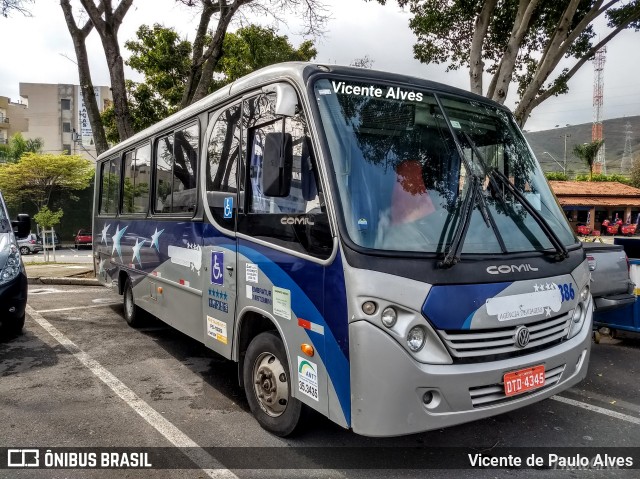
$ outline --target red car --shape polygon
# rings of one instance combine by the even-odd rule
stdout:
[[[75,244],[76,250],[83,246],[92,247],[92,232],[85,230],[79,230],[75,238]]]

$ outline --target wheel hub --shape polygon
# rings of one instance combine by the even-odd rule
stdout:
[[[272,417],[277,417],[284,413],[287,405],[289,393],[289,387],[283,365],[276,356],[270,353],[262,353],[256,360],[254,367],[254,389],[261,409],[267,414]]]

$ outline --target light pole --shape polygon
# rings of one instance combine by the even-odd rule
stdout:
[[[564,170],[566,175],[567,152],[567,138],[571,137],[571,134],[564,134]]]
[[[545,154],[549,156],[553,161],[561,167],[564,175],[566,175],[566,157],[565,159],[565,163],[564,167],[563,164],[558,161],[557,160],[555,157],[548,152],[544,150],[543,154]]]

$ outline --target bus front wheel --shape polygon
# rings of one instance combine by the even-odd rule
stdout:
[[[263,332],[255,337],[250,343],[245,356],[243,367],[243,377],[247,399],[252,413],[262,427],[277,436],[284,437],[293,433],[300,422],[303,406],[301,402],[292,396],[291,378],[284,346],[282,341],[275,332]]]
[[[141,312],[135,304],[131,279],[127,277],[124,287],[123,295],[124,317],[129,326],[136,328],[142,324]]]

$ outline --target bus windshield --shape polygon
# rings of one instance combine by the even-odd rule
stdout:
[[[427,92],[417,88],[322,78],[313,85],[338,187],[341,209],[349,237],[358,246],[381,250],[432,253],[446,253],[461,228],[466,228],[461,253],[490,254],[551,250],[554,246],[552,235],[565,247],[576,244],[576,240],[536,161],[510,114],[492,104],[456,96]]]

